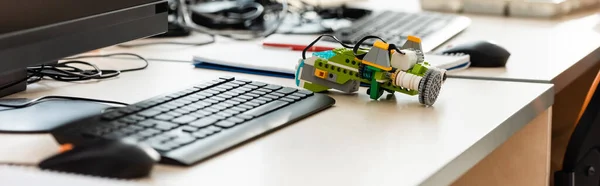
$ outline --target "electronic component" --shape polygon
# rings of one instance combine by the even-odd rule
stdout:
[[[308,59],[305,55],[306,50],[311,47],[324,36],[329,36],[336,40],[335,36],[327,35],[322,35],[306,47],[297,66],[295,75],[296,85],[314,92],[323,92],[331,89],[335,89],[347,93],[357,92],[361,83],[370,84],[367,92],[372,100],[379,99],[384,91],[390,93],[398,92],[410,95],[419,95],[419,103],[430,106],[435,103],[442,85],[446,77],[446,70],[435,68],[425,61],[421,48],[421,39],[414,36],[408,36],[407,40],[402,47],[387,43],[377,36],[367,36],[359,40],[357,44],[353,47],[343,44],[343,48],[314,53]],[[373,47],[367,50],[359,47],[367,39],[378,39],[373,43]]]
[[[132,139],[149,145],[155,149],[162,155],[161,162],[165,163],[189,165],[209,157],[240,143],[301,119],[333,105],[335,100],[323,94],[315,94],[309,91],[286,87],[254,81],[225,77],[209,82],[200,84],[178,92],[163,95],[121,108],[108,111],[101,115],[67,124],[51,132],[59,143],[72,143],[77,144],[96,139]]]

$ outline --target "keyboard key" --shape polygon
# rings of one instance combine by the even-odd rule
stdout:
[[[162,112],[166,112],[174,109],[178,107],[173,108],[172,106],[166,106],[162,105],[160,106],[151,108],[157,110],[158,110]]]
[[[244,119],[235,117],[230,117],[232,118],[228,118],[226,121],[232,122],[236,124],[237,124],[241,123],[245,121]]]
[[[236,111],[243,112],[247,110],[248,110],[248,109],[240,107],[236,107],[238,106],[230,108],[230,110],[235,110]]]
[[[253,102],[254,100],[253,101],[244,103],[245,104],[243,104],[239,106],[249,106],[246,108],[254,108],[260,106],[260,104],[255,102]]]
[[[279,99],[279,100],[292,103],[296,101],[295,100],[287,98],[283,98]]]
[[[291,95],[289,95],[284,98],[286,98],[291,99],[296,101],[302,99],[300,97]]]
[[[158,151],[168,151],[174,148],[174,146],[167,144],[159,142],[155,142],[150,144],[151,147]]]
[[[227,103],[233,106],[236,105],[240,104],[240,102],[232,100],[228,100],[223,103]]]
[[[240,93],[232,91],[228,91],[230,92],[226,92],[221,95],[225,95],[233,97],[240,95]]]
[[[256,100],[260,100],[265,102],[269,102],[273,100],[272,98],[264,97],[259,97],[261,98],[257,98]]]
[[[281,96],[274,95],[268,94],[270,95],[264,95],[263,98],[264,98],[273,99],[271,100],[275,99],[279,99],[280,97]]]
[[[250,103],[255,103],[261,105],[266,103],[266,101],[262,100],[256,99],[249,102]]]
[[[206,108],[203,110],[208,111],[214,113],[218,112],[221,110],[217,108],[216,108],[212,106],[207,108]]]
[[[227,89],[223,88],[220,87],[220,86],[216,86],[218,87],[215,87],[208,90],[212,90],[215,91],[219,93],[227,91]]]
[[[281,89],[276,91],[277,93],[286,94],[290,94],[297,91],[297,89],[286,87],[285,87]]]
[[[248,92],[253,90],[249,88],[244,86],[245,87],[241,87],[236,90],[239,90],[243,92]]]
[[[182,135],[184,136],[179,136],[171,141],[171,143],[176,143],[178,145],[183,145],[188,144],[194,141],[195,141],[195,137],[193,137],[190,135]]]
[[[248,110],[255,108],[254,107],[249,105],[243,104],[237,106],[238,108],[242,108]]]
[[[203,91],[195,93],[195,95],[197,95],[205,97],[210,97],[214,95],[216,93],[212,93],[206,90]]]
[[[261,95],[250,93],[246,93],[245,96],[252,97],[252,99],[255,98],[261,97],[259,96]]]
[[[200,111],[196,111],[195,113],[205,115],[210,115],[213,113],[205,110],[198,110]]]
[[[262,88],[266,89],[273,90],[273,91],[278,90],[282,88],[282,86],[269,84],[269,85],[266,86]]]
[[[176,117],[168,113],[164,113],[154,117],[156,119],[167,121],[169,121],[175,118]]]
[[[144,127],[135,125],[131,125],[126,128],[128,128],[133,130],[137,132],[138,131],[145,129]]]
[[[234,117],[240,118],[246,120],[250,120],[254,118],[255,117],[251,115],[239,114],[241,115],[237,115]]]
[[[249,82],[239,81],[241,80],[236,80],[229,83],[231,83],[240,85],[244,85],[248,83]]]
[[[219,77],[219,79],[222,79],[228,81],[233,81],[235,78],[231,76],[222,76],[224,77]]]
[[[181,106],[189,104],[194,102],[194,101],[182,99],[178,99],[171,102],[174,103],[178,105],[182,105]]]
[[[268,93],[272,92],[273,90],[262,88],[260,88],[254,91],[260,91]]]
[[[171,110],[178,108],[185,105],[185,103],[171,101],[171,102],[166,103],[161,105],[161,107],[165,107],[170,109]]]
[[[180,124],[186,124],[196,120],[198,118],[188,115],[185,115],[181,116],[173,120],[172,121],[172,122]]]
[[[241,111],[232,109],[229,109],[221,111],[223,113],[227,113],[233,115],[241,113]]]
[[[245,102],[245,101],[253,99],[252,97],[246,95],[242,95],[237,98],[245,100],[243,101],[239,101],[241,102]]]
[[[298,90],[298,93],[303,93],[301,94],[310,95],[308,96],[315,94],[313,92],[306,90]]]
[[[192,133],[192,137],[193,136],[197,138],[203,138],[209,136],[209,133],[208,133],[204,131],[200,131]]]
[[[298,97],[302,99],[308,97],[308,95],[296,92],[297,93],[290,94],[293,96],[294,96]]]
[[[162,111],[153,109],[149,109],[138,113],[140,115],[146,117],[153,117],[157,115],[162,113]]]
[[[190,133],[194,132],[198,130],[198,128],[191,126],[184,126],[180,127],[181,131]]]
[[[237,102],[241,102],[242,103],[248,101],[248,99],[245,99],[237,97],[232,99],[230,99]]]
[[[190,99],[194,101],[198,101],[204,99],[208,98],[206,97],[208,96],[205,96],[197,94],[194,94],[190,95],[184,98],[189,99]]]
[[[120,131],[113,131],[113,132],[103,135],[104,138],[113,139],[119,139],[124,137],[128,134],[126,134]]]
[[[145,117],[138,115],[129,115],[131,116],[127,116],[126,118],[130,118],[137,121],[141,121],[146,119]]]
[[[205,130],[210,131],[214,132],[212,133],[218,132],[222,130],[222,128],[215,126],[210,126],[205,129]]]
[[[230,121],[224,120],[225,121],[220,121],[215,124],[215,125],[220,127],[227,128],[233,127],[236,123]]]
[[[159,123],[158,121],[154,127],[155,129],[164,130],[162,131],[169,130],[170,130],[178,126],[177,124],[172,123],[163,121],[159,121]]]
[[[273,92],[268,95],[274,96],[278,98],[280,98],[286,95],[277,92]]]
[[[267,94],[267,92],[256,90],[252,91],[250,93],[258,95],[263,95]]]
[[[189,125],[201,128],[204,127],[211,125],[219,120],[213,117],[205,117],[207,118],[202,118],[193,122],[189,123]]]
[[[118,120],[117,121],[125,123],[132,124],[138,122],[138,121],[128,117],[124,118],[122,118]]]
[[[110,123],[106,126],[111,128],[113,129],[117,129],[130,125],[127,123],[122,122],[118,121],[114,121]]]
[[[268,85],[266,83],[258,82],[254,81],[256,82],[252,82],[248,85],[252,85],[258,87],[262,87]]]
[[[233,116],[233,114],[226,112],[219,112],[215,114],[221,116],[223,117],[226,118]]]
[[[156,125],[156,124],[160,122],[157,120],[151,119],[147,119],[149,120],[145,120],[137,123],[137,125],[143,126],[146,127],[152,127]]]
[[[233,96],[223,93],[218,95],[217,96],[221,98],[228,99],[232,98]]]
[[[289,104],[289,103],[282,101],[277,100],[272,102],[271,102],[256,108],[248,111],[244,112],[245,115],[248,115],[256,117],[260,116],[277,109],[285,106]]]
[[[111,112],[109,112],[102,115],[101,118],[101,119],[106,120],[113,120],[118,118],[124,115],[123,113],[115,111]]]
[[[247,83],[251,83],[253,81],[242,79],[237,79],[239,80],[235,80],[238,81],[243,82],[247,84]]]
[[[243,90],[240,88],[235,89],[228,92],[232,93],[237,94],[237,95],[246,93],[247,92],[251,90]]]
[[[248,84],[249,85],[245,85],[240,88],[246,88],[252,90],[260,88],[259,87],[254,85]]]
[[[138,109],[139,108],[140,109],[142,109],[138,107],[138,108],[134,108],[135,106],[133,105],[128,106],[123,108],[120,108],[118,111],[125,114],[131,114],[131,113],[139,111]]]
[[[196,111],[196,110],[198,110],[193,107],[186,106],[176,109],[177,111],[185,114]]]
[[[149,128],[144,130],[143,130],[137,133],[139,134],[146,137],[149,137],[160,133],[160,131],[155,129]]]
[[[220,97],[214,96],[216,97],[212,97],[208,99],[216,100],[218,102],[216,103],[222,102],[226,100],[227,100],[227,99]]]
[[[220,110],[218,111],[220,111],[228,108],[227,104],[219,103],[221,104],[214,105],[210,107]]]

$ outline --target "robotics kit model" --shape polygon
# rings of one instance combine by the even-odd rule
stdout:
[[[446,78],[446,71],[433,67],[425,61],[420,38],[410,35],[402,47],[387,43],[375,36],[367,36],[353,47],[343,44],[343,48],[313,53],[311,57],[305,58],[306,49],[296,67],[295,82],[297,86],[315,92],[322,92],[333,89],[347,93],[352,93],[358,91],[361,83],[369,86],[367,93],[371,99],[376,100],[380,98],[384,91],[390,93],[398,92],[410,95],[418,95],[418,99],[421,104],[429,106],[434,104],[439,94],[442,85]],[[366,39],[377,39],[370,49],[358,48]],[[314,45],[322,36],[306,47]]]

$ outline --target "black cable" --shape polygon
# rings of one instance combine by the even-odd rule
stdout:
[[[306,59],[306,53],[308,49],[309,49],[315,44],[324,36],[330,37],[332,38],[343,46],[343,47],[348,48],[353,48],[357,46],[351,46],[344,43],[334,36],[333,35],[325,34],[323,35],[321,35],[318,37],[306,47],[305,48],[302,53],[303,60],[304,59]]]
[[[78,56],[69,58],[65,58],[62,60],[72,60],[90,58],[101,58],[117,56],[132,56],[137,58],[143,61],[144,63],[145,64],[141,67],[133,68],[129,69],[119,70],[121,72],[128,72],[142,70],[147,68],[149,64],[148,60],[145,58],[139,55],[132,53],[111,53],[113,54],[96,55],[92,55]]]
[[[224,37],[237,40],[253,40],[258,38],[265,37],[269,36],[275,33],[280,26],[283,23],[288,12],[288,4],[287,0],[282,0],[281,5],[282,5],[282,9],[277,17],[277,20],[274,26],[271,27],[271,28],[261,32],[247,31],[240,32],[232,31],[215,31],[211,29],[201,26],[197,24],[192,21],[190,12],[188,8],[186,0],[177,0],[177,16],[176,21],[180,26],[193,31],[204,33],[214,36],[218,35]],[[248,37],[239,37],[244,35]]]
[[[123,72],[128,72],[146,69],[149,63],[145,58],[136,54],[128,53],[113,53],[115,54],[98,55],[76,56],[78,57],[65,58],[62,60],[71,60],[55,64],[51,64],[29,67],[27,69],[28,76],[23,80],[18,81],[21,82],[27,80],[28,84],[34,83],[46,78],[50,78],[57,81],[71,82],[80,81],[95,80],[112,78],[118,76]],[[91,63],[79,60],[77,59],[108,57],[112,56],[133,56],[144,61],[144,65],[141,67],[119,70],[104,70]],[[83,69],[78,67],[72,66],[73,64],[91,67],[91,69]],[[8,85],[1,88],[9,87]]]
[[[103,103],[120,105],[127,106],[130,104],[115,101],[103,100],[87,98],[76,97],[62,96],[45,96],[35,99],[31,100],[25,103],[19,104],[0,104],[0,107],[7,107],[16,109],[19,108],[23,108],[31,106],[40,103],[45,100],[54,99],[61,99],[74,100],[87,101]]]
[[[215,36],[213,35],[209,35],[211,39],[211,40],[205,42],[193,43],[180,42],[168,41],[161,41],[144,43],[136,44],[126,44],[128,43],[118,44],[117,46],[125,48],[130,48],[143,46],[156,45],[164,44],[167,45],[180,45],[199,46],[206,45],[210,44],[215,43]]]
[[[362,58],[363,57],[358,54],[359,46],[362,45],[363,42],[369,39],[378,39],[384,42],[385,42],[385,40],[377,36],[376,36],[368,35],[370,36],[366,36],[360,39],[353,48],[353,52],[356,57],[357,55],[357,58],[362,59]],[[399,53],[401,54],[405,54],[405,53],[399,50],[394,44],[389,44],[390,48],[387,50],[395,50]]]

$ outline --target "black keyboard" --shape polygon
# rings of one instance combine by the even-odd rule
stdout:
[[[427,47],[424,52],[429,52],[430,48],[434,48],[440,45],[469,26],[471,22],[469,18],[462,16],[432,12],[418,12],[414,13],[390,11],[384,11],[368,15],[353,22],[351,26],[339,29],[335,31],[334,35],[344,43],[355,44],[362,38],[369,35],[379,36],[387,42],[396,44],[400,46],[404,43],[409,35],[420,37],[424,42],[423,47]],[[368,45],[372,45],[376,40],[367,40],[363,44]],[[324,39],[331,41],[328,37]]]
[[[333,105],[335,100],[323,94],[315,94],[310,91],[253,81],[224,77],[177,92],[159,96],[124,107],[115,109],[93,117],[71,123],[59,128],[52,132],[59,143],[71,143],[76,144],[98,139],[130,139],[149,144],[162,155],[161,163],[184,165],[190,165],[210,157],[241,143],[298,120],[316,113]]]

